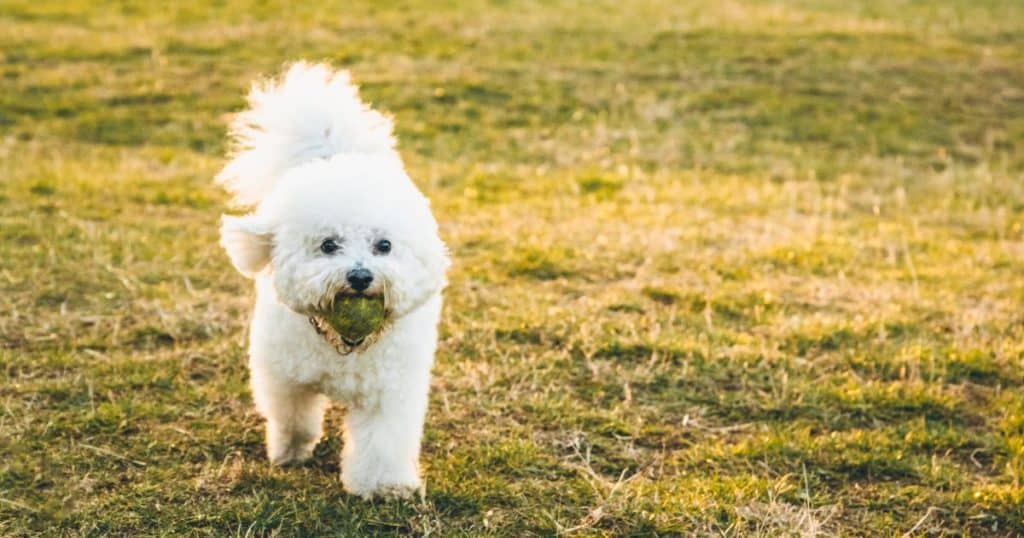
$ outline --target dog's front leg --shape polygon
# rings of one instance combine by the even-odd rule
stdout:
[[[254,398],[257,408],[267,421],[266,428],[267,455],[272,464],[279,465],[306,460],[311,456],[314,448],[322,434],[322,420],[329,401],[326,397],[305,387],[278,380],[255,367],[252,372],[252,385]]]
[[[396,398],[385,398],[374,408],[354,408],[349,411],[346,419],[342,460],[342,480],[347,491],[365,498],[376,496],[390,496],[407,498],[420,489],[419,465],[418,460],[426,406],[425,390],[422,395],[407,393]]]

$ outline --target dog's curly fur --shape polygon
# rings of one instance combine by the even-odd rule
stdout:
[[[257,296],[250,333],[251,384],[257,408],[266,419],[268,457],[275,465],[307,459],[321,436],[323,415],[331,399],[346,406],[342,475],[346,490],[361,496],[388,495],[406,496],[422,488],[418,460],[448,258],[427,200],[411,181],[395,148],[391,119],[364,105],[348,74],[321,64],[293,63],[281,78],[255,84],[249,96],[249,108],[234,119],[230,132],[236,149],[216,180],[234,195],[234,204],[251,209],[245,216],[223,216],[220,240],[235,268],[255,280]],[[312,326],[309,319],[340,293],[354,293],[346,274],[357,267],[369,270],[374,280],[363,293],[383,295],[391,319],[369,344],[343,354]],[[320,247],[329,238],[340,248],[329,253]],[[391,242],[389,253],[375,247],[384,238]]]

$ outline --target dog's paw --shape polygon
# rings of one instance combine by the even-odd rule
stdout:
[[[346,485],[346,490],[350,493],[359,496],[365,500],[378,499],[390,500],[399,499],[406,500],[423,496],[422,486],[418,483],[411,483],[409,484],[379,484],[368,487],[363,487]]]
[[[414,485],[387,485],[379,487],[374,496],[379,498],[388,499],[401,499],[405,500],[424,497],[425,493],[423,486],[418,483]]]
[[[277,466],[284,466],[301,463],[310,459],[312,455],[312,450],[291,450],[278,453],[268,454],[268,458],[271,464]]]
[[[409,499],[418,495],[422,496],[423,490],[422,484],[414,468],[404,472],[376,474],[371,473],[361,476],[356,476],[352,473],[343,473],[342,480],[346,491],[367,500],[375,498],[392,499]]]
[[[267,455],[270,462],[276,466],[281,466],[304,462],[312,457],[316,442],[294,440],[290,442],[268,443],[267,450]]]

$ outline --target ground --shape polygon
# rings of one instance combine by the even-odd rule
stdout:
[[[5,0],[0,18],[0,534],[209,536],[411,534],[456,535],[924,535],[1010,536],[1024,533],[1024,6],[1011,0],[883,1],[424,2],[168,3]],[[423,455],[427,492],[421,501],[364,502],[343,493],[339,480],[340,410],[331,410],[327,436],[307,465],[278,469],[264,461],[261,425],[247,386],[245,332],[253,291],[217,247],[217,223],[227,197],[210,180],[224,161],[226,117],[241,108],[250,80],[301,57],[350,67],[369,101],[394,115],[410,173],[430,197],[453,258]]]

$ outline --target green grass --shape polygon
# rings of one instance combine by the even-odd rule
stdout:
[[[194,4],[177,8],[149,3],[6,0],[0,17],[0,535],[355,535],[360,534],[507,535],[868,535],[929,534],[1003,536],[1024,534],[1024,7],[1015,1],[838,1],[451,2]],[[296,58],[322,59],[352,69],[369,101],[394,114],[410,173],[430,197],[454,257],[423,455],[428,495],[419,502],[365,502],[344,495],[339,480],[340,410],[330,412],[328,435],[308,465],[277,470],[264,462],[261,429],[247,386],[245,330],[253,294],[216,245],[217,220],[227,198],[210,181],[223,162],[226,115],[240,108],[250,80]]]

